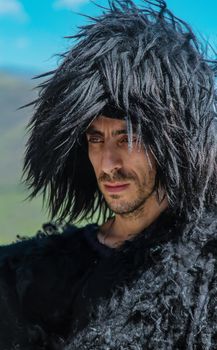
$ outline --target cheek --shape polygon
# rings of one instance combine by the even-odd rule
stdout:
[[[93,168],[96,175],[97,177],[99,166],[99,157],[98,157],[93,153],[95,152],[89,151],[88,152],[88,156]]]
[[[138,175],[142,180],[144,177],[155,178],[156,172],[156,163],[155,159],[151,153],[149,152],[141,151],[143,152],[136,152],[136,154],[135,155],[128,158],[128,164],[130,164],[130,159],[133,160],[133,164],[131,161],[131,167],[135,169]]]

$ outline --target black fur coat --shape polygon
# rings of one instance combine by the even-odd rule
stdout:
[[[217,350],[217,213],[213,211],[205,214],[198,224],[192,223],[185,224],[173,217],[169,213],[165,213],[147,229],[131,241],[127,241],[120,249],[109,249],[98,242],[96,235],[98,229],[97,225],[89,225],[81,229],[70,226],[66,227],[63,233],[40,233],[34,238],[21,241],[8,246],[0,247],[0,350],[14,349],[27,350],[50,349],[79,350],[83,349],[96,350],[142,350],[146,349],[167,350],[203,350]],[[45,230],[55,228],[48,225]]]

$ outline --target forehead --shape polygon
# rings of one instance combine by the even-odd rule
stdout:
[[[111,118],[104,116],[100,116],[93,120],[93,122],[89,125],[88,130],[91,129],[104,130],[109,128],[110,129],[125,129],[126,127],[126,121],[124,120],[119,119]]]

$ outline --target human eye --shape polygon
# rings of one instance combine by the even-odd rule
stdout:
[[[129,140],[128,137],[123,137],[122,139],[121,137],[120,143],[128,143]]]
[[[88,143],[90,143],[94,144],[101,143],[103,142],[102,137],[98,136],[91,136],[89,137],[88,138]]]
[[[120,143],[127,143],[127,145],[130,141],[130,139],[127,135],[123,137],[122,137],[120,141]],[[137,138],[138,137],[134,136],[133,135],[132,140],[133,143],[136,142]]]

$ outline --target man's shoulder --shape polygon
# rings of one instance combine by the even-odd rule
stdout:
[[[21,343],[28,342],[25,334],[26,330],[25,325],[29,325],[36,324],[41,325],[45,324],[48,329],[54,327],[60,327],[62,322],[65,318],[72,302],[73,292],[93,259],[93,254],[85,239],[85,230],[92,227],[88,226],[79,228],[71,225],[58,226],[51,223],[43,225],[42,230],[38,231],[34,237],[29,238],[19,237],[17,241],[11,244],[0,247],[0,313],[4,315],[4,319],[0,321],[0,329],[5,329],[6,336],[0,332],[0,348],[11,348],[5,346],[6,341],[17,342],[19,337]]]
[[[212,256],[216,261],[217,257],[217,210],[215,207],[215,210],[214,210],[207,212],[202,221],[200,229],[200,240],[204,242],[203,246],[201,250],[202,256],[206,256],[208,257]],[[217,275],[217,267],[215,263],[215,269]]]
[[[0,246],[0,265],[7,260],[13,260],[18,262],[28,257],[32,258],[35,256],[52,255],[56,253],[62,254],[65,253],[71,253],[76,252],[80,245],[85,244],[85,234],[84,234],[86,230],[92,230],[93,225],[87,225],[82,227],[78,227],[72,224],[57,225],[57,224],[50,222],[42,225],[41,229],[37,231],[35,235],[31,237],[22,236],[18,235],[16,238],[16,241],[9,244]]]
[[[201,250],[202,255],[208,255],[208,253],[212,253],[212,255],[217,256],[217,208],[213,208],[212,210],[208,210],[204,212],[204,215],[202,215],[200,221],[196,224],[191,225],[187,225],[183,233],[184,238],[185,237],[189,237],[189,241],[190,245],[191,243],[200,250]]]

